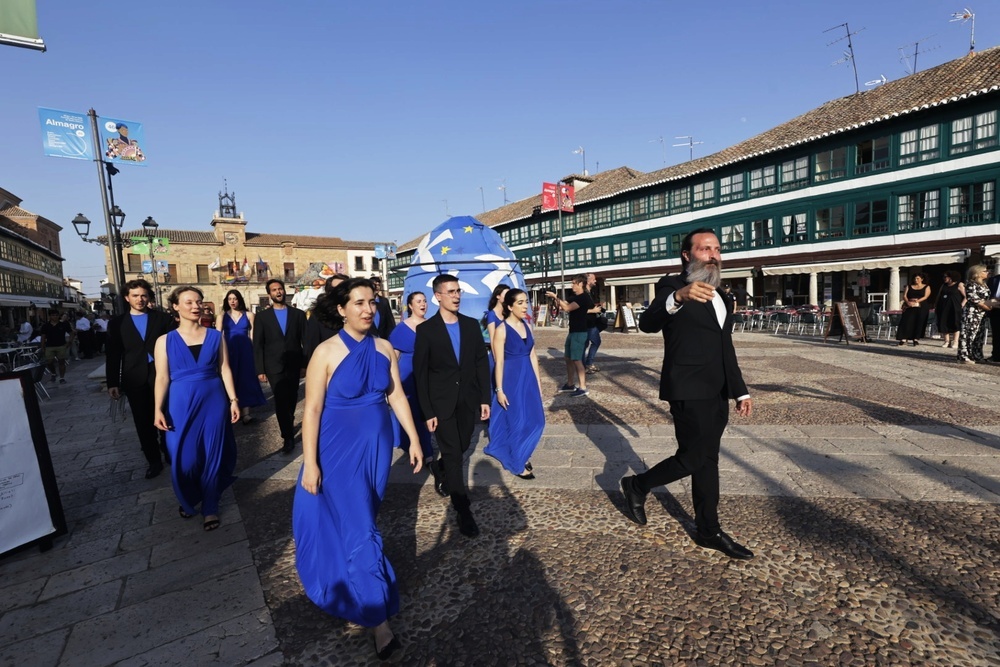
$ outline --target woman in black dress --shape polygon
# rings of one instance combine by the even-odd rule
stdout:
[[[926,327],[929,317],[931,289],[926,283],[926,276],[920,272],[911,277],[910,283],[904,294],[905,308],[898,325],[896,337],[900,346],[904,345],[908,339],[914,347],[918,344],[918,339],[924,337]]]
[[[943,336],[943,347],[957,347],[959,334],[961,327],[965,294],[965,290],[959,272],[952,270],[944,272],[943,283],[935,308],[936,324],[938,330]]]

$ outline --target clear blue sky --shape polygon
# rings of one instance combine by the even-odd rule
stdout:
[[[94,163],[43,157],[37,110],[41,106],[143,122],[148,167],[123,166],[115,181],[116,201],[127,214],[126,228],[135,228],[148,214],[169,229],[207,230],[225,178],[252,231],[338,236],[351,240],[407,242],[422,235],[451,215],[476,214],[503,204],[503,183],[510,202],[539,193],[542,184],[584,169],[576,148],[584,147],[589,172],[625,166],[647,172],[688,159],[678,135],[694,135],[697,156],[717,151],[855,90],[851,64],[831,65],[846,48],[843,29],[823,31],[847,21],[852,30],[861,86],[884,75],[891,80],[907,74],[897,48],[925,38],[917,65],[921,70],[966,54],[970,28],[948,20],[965,6],[958,0],[842,0],[838,2],[748,2],[684,3],[661,0],[510,0],[501,4],[465,0],[336,2],[296,0],[134,2],[46,0],[39,2],[39,30],[49,49],[46,53],[0,46],[0,67],[6,87],[0,106],[0,185],[23,198],[28,209],[61,224],[66,276],[84,279],[85,292],[94,296],[103,273],[100,247],[80,242],[69,221],[81,211],[102,231],[100,196]],[[998,13],[984,11],[976,20],[977,49],[998,44]]]

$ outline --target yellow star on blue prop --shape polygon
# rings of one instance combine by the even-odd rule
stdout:
[[[444,255],[448,253],[451,249],[449,246],[443,246],[441,249],[441,255]]]
[[[464,232],[467,233],[472,233],[473,229],[472,225],[464,227]]]

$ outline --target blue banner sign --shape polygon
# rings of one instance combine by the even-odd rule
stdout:
[[[101,117],[99,126],[101,137],[101,143],[104,153],[104,160],[119,164],[145,165],[146,156],[143,149],[145,145],[143,128],[141,123],[116,119],[112,119]]]
[[[42,129],[44,154],[48,156],[74,159],[91,160],[95,159],[92,152],[93,141],[89,120],[86,114],[43,108],[39,108],[39,117]]]

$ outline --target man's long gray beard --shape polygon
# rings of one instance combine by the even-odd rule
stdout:
[[[721,283],[721,264],[718,264],[713,261],[705,262],[693,259],[689,264],[687,268],[686,279],[686,283],[701,282],[709,284],[715,288],[719,287]]]

